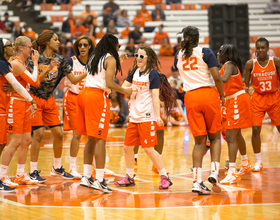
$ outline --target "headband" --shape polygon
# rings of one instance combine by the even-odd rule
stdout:
[[[2,37],[3,46],[5,46],[5,44],[6,44],[8,40],[3,38]]]

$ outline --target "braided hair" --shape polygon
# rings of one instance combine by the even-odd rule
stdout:
[[[32,45],[33,49],[38,50],[40,49],[40,52],[43,52],[46,48],[48,41],[49,43],[51,39],[55,33],[51,30],[45,30],[47,31],[43,31],[38,37],[36,41],[35,39],[32,43]]]
[[[220,60],[225,56],[227,56],[227,61],[231,61],[235,66],[237,66],[240,71],[241,75],[243,74],[243,69],[240,55],[238,50],[237,47],[232,44],[224,44],[221,53],[220,51],[219,60]]]
[[[160,69],[161,65],[157,55],[154,50],[150,47],[146,45],[140,45],[137,50],[138,51],[140,49],[145,50],[145,51],[147,55],[147,64],[143,74],[145,75],[149,73],[154,69],[160,72]],[[138,68],[137,65],[137,61],[135,58],[133,65],[131,73],[132,76]]]
[[[197,46],[199,38],[199,32],[198,28],[197,28],[193,26],[188,26],[184,28],[183,28],[181,32],[177,33],[180,34],[184,33],[183,34],[183,41],[181,41],[181,49],[183,52],[183,56],[186,60],[188,58],[192,55],[193,49],[193,48]]]
[[[89,74],[95,75],[95,73],[98,73],[98,65],[100,60],[104,60],[107,54],[108,53],[109,53],[115,58],[116,62],[116,75],[118,71],[120,71],[122,75],[122,71],[120,63],[119,56],[118,52],[116,48],[118,44],[118,38],[111,34],[106,33],[98,43],[95,48],[94,50],[91,54],[86,64],[86,68]],[[99,70],[103,69],[102,65],[100,67]],[[100,64],[101,65],[102,61]]]
[[[166,76],[164,74],[160,74],[160,86],[159,99],[164,102],[164,108],[167,116],[171,114],[172,110],[173,109],[176,102],[176,96],[175,92],[168,81]]]

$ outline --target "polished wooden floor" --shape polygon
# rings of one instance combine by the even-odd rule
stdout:
[[[110,129],[107,142],[107,156],[106,167],[117,174],[108,178],[109,186],[113,188],[113,194],[104,194],[89,188],[79,186],[79,181],[72,181],[50,176],[50,169],[53,164],[52,137],[49,131],[45,132],[42,148],[38,165],[42,175],[47,178],[47,183],[34,186],[20,186],[15,193],[5,194],[0,194],[0,219],[35,219],[141,219],[228,219],[280,219],[280,136],[275,127],[269,124],[262,127],[262,157],[265,169],[263,172],[244,175],[239,183],[222,187],[222,193],[205,196],[199,196],[191,192],[192,176],[190,169],[192,162],[191,154],[194,143],[189,127],[165,127],[165,136],[164,152],[162,157],[166,166],[169,170],[174,185],[168,190],[159,190],[158,187],[160,179],[158,175],[151,172],[152,163],[141,148],[138,157],[138,169],[135,187],[117,187],[112,183],[125,174],[125,162],[123,154],[123,147],[125,128]],[[64,132],[64,147],[62,163],[67,170],[69,167],[69,143],[72,137],[71,132]],[[251,144],[251,129],[246,129],[243,133],[247,146],[249,159],[255,163]],[[206,185],[210,187],[206,180],[210,172],[210,157],[209,152],[205,157],[203,163],[203,177]],[[227,144],[222,140],[221,168],[220,173],[221,180],[225,175],[223,167],[227,156]],[[83,149],[86,139],[82,138],[80,151],[78,157],[79,171],[82,172],[83,156]],[[16,170],[16,157],[14,157],[8,171],[9,176],[13,176]],[[29,158],[26,164],[26,170],[29,171]],[[239,156],[236,165],[241,164]]]

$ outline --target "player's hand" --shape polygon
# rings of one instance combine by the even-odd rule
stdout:
[[[125,52],[123,53],[119,56],[120,62],[121,64],[124,60],[128,59],[127,53]]]
[[[35,101],[33,100],[32,99],[31,104],[27,110],[26,112],[31,111],[31,115],[30,118],[34,118],[34,116],[37,110],[37,106]]]
[[[34,65],[37,64],[38,65],[39,56],[39,52],[36,50],[32,49],[31,55],[31,59],[32,59]]]
[[[12,86],[11,84],[7,83],[8,84],[3,84],[2,91],[3,91],[7,93],[12,92],[16,92]]]
[[[133,91],[133,87],[126,87],[126,92],[125,92],[129,97],[131,95]]]
[[[49,67],[49,71],[54,67],[59,65],[60,63],[61,62],[53,58],[55,57],[53,56],[50,63]]]
[[[163,125],[163,120],[159,117],[157,120],[157,124],[159,127]]]
[[[220,97],[222,107],[223,105],[224,107],[224,105],[226,101],[225,97]]]

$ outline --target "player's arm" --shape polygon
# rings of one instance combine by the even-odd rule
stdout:
[[[160,126],[164,123],[163,122],[160,116],[160,107],[159,92],[159,88],[154,88],[156,89],[152,89],[152,97],[153,103],[156,113],[157,121],[157,125]]]
[[[276,57],[274,57],[274,63],[279,77],[280,79],[280,58]]]
[[[131,95],[132,91],[132,89],[131,87],[129,88],[120,87],[119,85],[114,82],[114,78],[116,66],[116,61],[114,57],[110,56],[108,57],[107,57],[104,63],[104,67],[106,71],[105,78],[106,84],[109,89],[114,90],[118,92],[123,93],[130,95]]]
[[[87,72],[85,72],[80,75],[74,76],[74,75],[71,71],[70,73],[66,75],[70,82],[75,85],[85,78],[87,76]]]
[[[227,63],[224,68],[224,72],[222,76],[221,76],[223,83],[227,83],[231,75],[237,75],[235,74],[237,70],[237,69],[235,65],[231,63]]]
[[[219,67],[212,67],[210,68],[209,69],[210,73],[212,76],[215,82],[216,88],[217,88],[220,95],[220,98],[222,102],[222,104],[223,106],[225,101],[224,97],[223,84],[222,79],[219,73],[218,68]]]
[[[250,83],[251,76],[251,72],[253,68],[253,61],[252,59],[248,61],[247,61],[245,65],[245,83],[246,87],[245,90],[248,94],[248,91]]]
[[[53,56],[50,63],[49,67],[40,74],[39,79],[40,82],[43,81],[48,74],[52,69],[54,67],[59,65],[61,63],[57,60],[53,58],[55,57]]]

